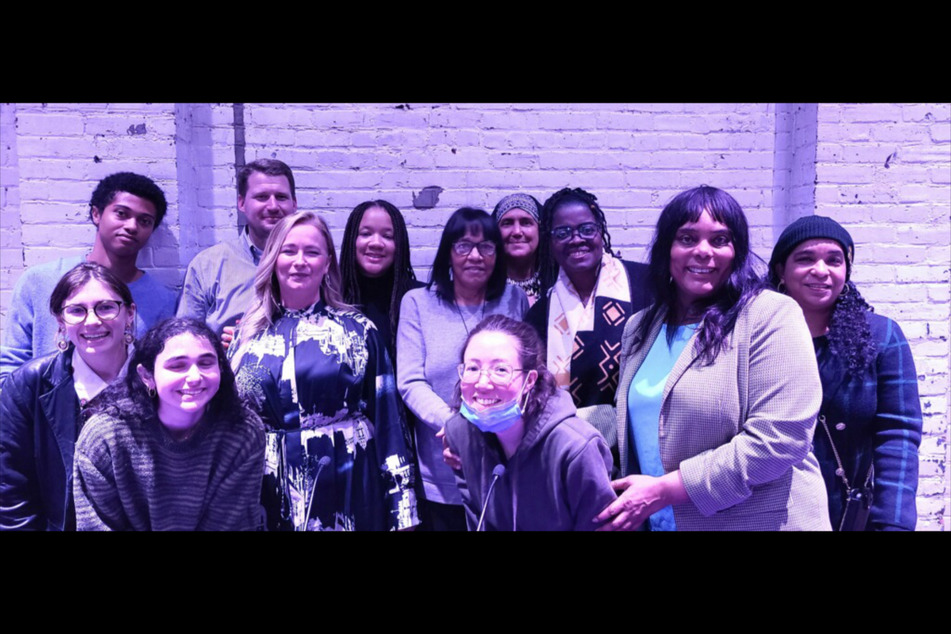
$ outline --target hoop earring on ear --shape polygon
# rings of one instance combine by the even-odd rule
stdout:
[[[150,398],[155,398],[157,394],[156,389],[152,386],[147,386],[147,392]]]
[[[840,293],[840,296],[844,297],[845,296],[849,294],[849,284],[847,281],[846,283],[843,287],[843,289]]]
[[[786,294],[786,286],[784,282],[784,280],[780,280],[780,281],[777,285],[777,292],[784,294]]]
[[[59,329],[57,333],[56,340],[56,345],[59,350],[65,352],[68,348],[70,343],[63,329]]]

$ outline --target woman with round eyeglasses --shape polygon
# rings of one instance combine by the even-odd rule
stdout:
[[[259,418],[240,398],[220,340],[203,321],[173,317],[157,324],[138,342],[130,362],[131,371],[108,387],[77,440],[74,467],[74,490],[78,531],[133,531],[252,530],[261,527],[260,497],[261,477],[264,466],[264,431]]]
[[[769,279],[774,288],[795,300],[802,308],[812,339],[819,367],[823,397],[813,441],[826,486],[832,526],[838,531],[883,530],[914,530],[917,518],[918,452],[922,431],[922,418],[915,364],[908,342],[897,322],[875,313],[851,280],[855,247],[850,233],[832,218],[807,215],[786,227],[774,248],[769,267]]]
[[[462,363],[458,366],[459,388],[455,396],[461,411],[446,424],[449,449],[459,454],[462,464],[459,485],[466,511],[469,530],[505,531],[514,530],[595,530],[594,516],[616,498],[610,484],[611,454],[602,436],[589,424],[576,416],[571,397],[557,387],[545,365],[543,350],[532,326],[498,314],[483,319],[471,332],[463,348]]]
[[[524,293],[516,287],[506,284],[506,257],[498,227],[486,211],[463,207],[452,214],[445,227],[433,262],[430,281],[427,287],[409,291],[403,298],[397,341],[399,391],[406,406],[416,418],[415,431],[417,451],[425,502],[422,515],[422,526],[428,530],[466,530],[465,514],[452,470],[442,459],[442,435],[444,427],[457,411],[449,405],[458,377],[456,369],[463,344],[476,325],[489,315],[499,314],[521,320],[529,306]]]
[[[539,243],[539,212],[541,205],[533,196],[519,193],[505,196],[495,206],[492,215],[499,227],[506,252],[508,283],[517,286],[525,292],[530,305],[534,304],[540,294],[541,288],[538,253]]]
[[[383,340],[373,323],[342,300],[340,275],[332,238],[325,222],[314,212],[303,211],[284,217],[270,234],[254,281],[255,300],[239,328],[234,346],[229,350],[242,393],[253,401],[267,428],[266,464],[262,496],[269,530],[376,531],[411,529],[418,524],[413,460],[408,428],[398,401],[393,371]]]
[[[547,350],[547,364],[559,387],[570,393],[581,417],[588,421],[604,435],[617,461],[618,455],[614,402],[620,364],[620,342],[625,323],[636,312],[647,305],[645,264],[623,261],[614,255],[604,215],[594,195],[580,188],[563,188],[546,201],[541,214],[541,245],[539,257],[543,294],[526,316],[526,321],[534,326]]]
[[[110,271],[97,263],[81,263],[66,273],[55,286],[48,304],[59,325],[57,352],[31,361],[14,372],[0,394],[0,471],[3,475],[0,485],[0,529],[71,530],[76,525],[72,491],[74,446],[89,408],[96,403],[107,384],[125,374],[133,337],[135,307],[129,288]]]

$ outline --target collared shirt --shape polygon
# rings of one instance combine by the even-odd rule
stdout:
[[[81,406],[84,406],[108,386],[108,382],[104,381],[85,361],[80,353],[74,349],[72,356],[73,380],[75,391]],[[120,379],[126,375],[133,350],[131,343],[127,348],[127,354],[126,359],[116,378]]]
[[[199,253],[188,265],[177,312],[177,317],[190,317],[205,321],[211,329],[220,335],[224,327],[233,326],[250,307],[254,299],[253,281],[262,252],[251,243],[246,229],[235,238],[208,248]]]

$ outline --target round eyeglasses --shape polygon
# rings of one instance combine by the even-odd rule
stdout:
[[[95,304],[92,309],[100,320],[105,321],[110,321],[116,319],[120,312],[121,308],[124,304],[120,302],[112,300],[104,300]],[[64,322],[71,325],[77,325],[82,323],[87,319],[89,310],[86,306],[79,304],[73,304],[62,307],[61,315]]]
[[[496,246],[494,242],[488,241],[484,241],[476,243],[465,240],[461,240],[454,243],[452,247],[454,252],[460,256],[468,256],[474,248],[477,248],[479,253],[484,257],[489,257],[495,255],[496,251]]]
[[[463,363],[458,366],[457,371],[462,383],[470,384],[477,383],[482,375],[485,374],[490,382],[500,387],[506,387],[513,381],[516,373],[525,371],[524,369],[514,368],[506,364],[499,364],[484,369],[475,364],[467,364]]]
[[[562,226],[552,229],[551,236],[558,242],[567,242],[576,234],[583,239],[592,239],[597,235],[600,229],[599,224],[592,222],[579,224],[577,227]]]

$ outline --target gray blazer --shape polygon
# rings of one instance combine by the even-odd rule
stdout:
[[[696,334],[689,342],[669,375],[662,397],[659,425],[659,446],[664,469],[667,473],[679,469],[691,502],[673,506],[677,530],[831,530],[825,488],[811,444],[822,392],[812,340],[798,304],[786,296],[764,290],[740,312],[728,345],[710,366],[701,366],[694,349]],[[635,331],[646,311],[635,314],[626,325],[622,339],[620,384],[617,393],[618,435],[622,471],[628,469],[627,400],[632,379],[656,339],[667,313],[662,309],[644,342],[635,338]]]

